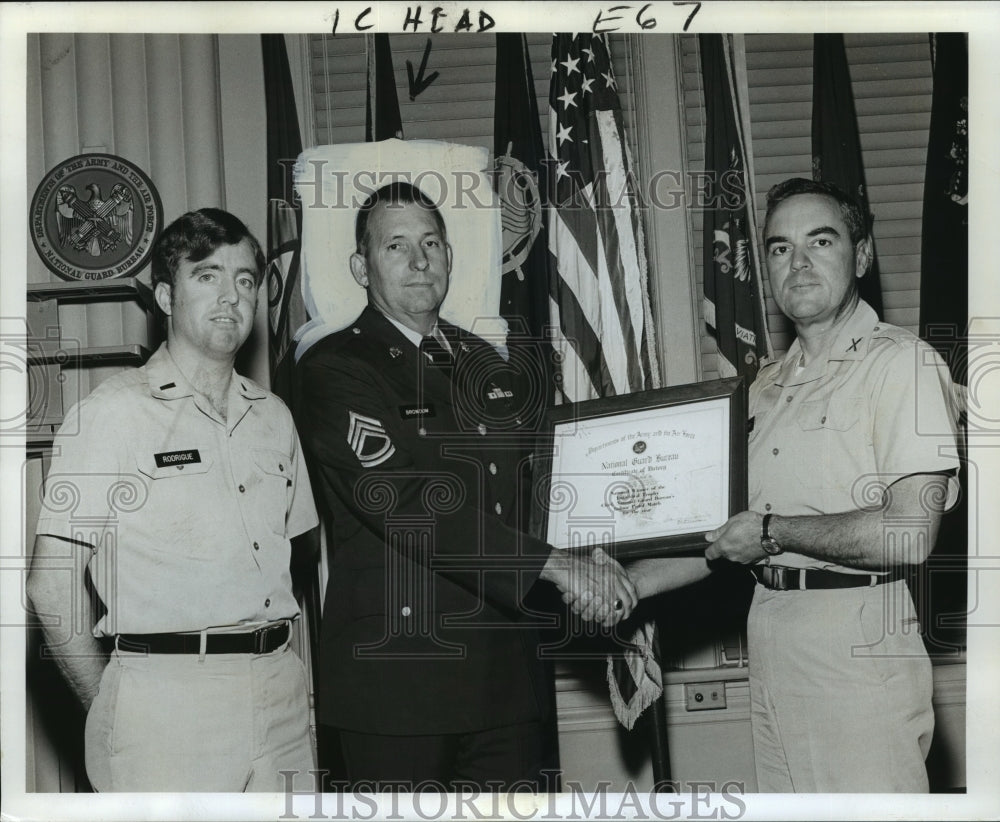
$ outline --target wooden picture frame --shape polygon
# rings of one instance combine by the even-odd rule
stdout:
[[[548,411],[545,429],[548,447],[542,455],[534,486],[532,523],[536,534],[558,548],[588,548],[599,545],[620,560],[656,556],[692,556],[702,554],[707,546],[704,535],[747,507],[747,390],[741,377],[664,388],[558,406]]]

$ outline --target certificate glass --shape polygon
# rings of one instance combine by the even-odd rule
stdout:
[[[743,381],[737,378],[662,389],[562,406],[550,411],[551,460],[536,490],[536,501],[543,503],[539,521],[546,541],[559,548],[601,545],[618,557],[689,555],[704,553],[704,533],[723,524],[733,514],[746,508],[746,401]]]

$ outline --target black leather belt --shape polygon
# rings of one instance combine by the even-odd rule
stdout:
[[[218,654],[264,654],[273,652],[286,643],[290,636],[290,626],[287,621],[261,627],[253,632],[239,633],[219,633],[206,635],[205,653]],[[151,633],[147,634],[120,634],[115,637],[115,646],[119,651],[159,654],[201,654],[201,634]]]
[[[783,591],[790,590],[835,589],[863,587],[872,587],[903,578],[898,574],[892,573],[886,575],[876,574],[850,574],[814,569],[801,569],[767,565],[755,565],[750,569],[758,582],[768,589]]]

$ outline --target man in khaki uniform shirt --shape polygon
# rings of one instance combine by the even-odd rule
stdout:
[[[290,413],[277,397],[232,370],[236,353],[251,331],[264,264],[260,246],[237,217],[215,208],[185,214],[163,232],[153,252],[153,281],[157,303],[167,316],[167,340],[143,367],[110,378],[70,411],[56,439],[27,591],[38,613],[46,616],[45,639],[87,712],[86,764],[91,783],[99,791],[282,791],[287,785],[279,770],[299,771],[310,787],[313,762],[304,667],[288,646],[291,622],[299,615],[289,575],[290,538],[315,527],[317,518]],[[84,568],[101,603],[92,615]]]
[[[957,493],[957,459],[949,372],[934,350],[903,329],[879,321],[873,309],[858,298],[857,282],[871,264],[872,242],[860,207],[834,186],[793,178],[771,189],[764,232],[765,258],[774,299],[795,325],[797,337],[782,360],[764,363],[750,390],[749,507],[708,536],[707,560],[725,559],[749,565],[758,582],[748,620],[751,715],[758,789],[767,792],[925,792],[929,787],[924,763],[933,730],[931,670],[901,568],[923,562],[933,547],[942,510]],[[707,575],[708,565],[699,559],[644,561],[629,567],[642,596]]]

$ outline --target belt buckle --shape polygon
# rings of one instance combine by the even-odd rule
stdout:
[[[774,590],[787,590],[787,568],[780,566],[773,566],[769,565],[764,567],[764,577],[766,586]]]
[[[254,640],[254,645],[253,654],[262,654],[266,653],[266,646],[267,638],[271,633],[284,627],[284,623],[278,623],[264,626],[255,630],[253,634]]]

